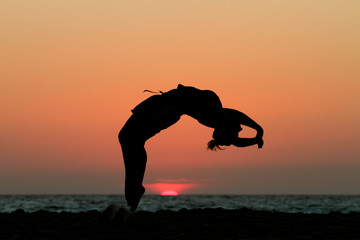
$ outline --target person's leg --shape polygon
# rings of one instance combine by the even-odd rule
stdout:
[[[143,144],[139,144],[122,144],[123,155],[125,166],[126,175],[125,176],[125,195],[128,206],[130,206],[131,210],[132,211],[136,210],[140,200],[145,191],[145,189],[142,184],[144,176],[146,165],[147,157],[145,149]]]
[[[142,185],[143,180],[144,176],[147,159],[146,152],[144,146],[145,142],[138,137],[137,139],[134,133],[128,130],[130,124],[128,124],[120,131],[119,136],[119,140],[122,150],[125,167],[125,195],[128,206],[129,206],[133,212],[137,207],[141,198],[145,191],[145,189]]]
[[[132,211],[135,210],[139,203],[140,199],[146,190],[142,185],[146,166],[147,158],[146,152],[144,147],[146,140],[150,138],[162,130],[174,124],[179,120],[181,115],[175,107],[170,107],[152,117],[151,121],[146,118],[141,119],[140,116],[135,116],[135,114],[131,116],[122,129],[119,134],[119,139],[122,149],[125,166],[126,175],[125,178],[125,194],[126,200]]]
[[[145,191],[145,189],[142,185],[143,180],[144,176],[147,159],[146,151],[144,147],[146,139],[143,134],[140,130],[141,125],[139,125],[133,114],[125,124],[119,133],[118,137],[122,150],[123,158],[125,166],[125,197],[128,204],[133,212],[137,207],[141,198]]]

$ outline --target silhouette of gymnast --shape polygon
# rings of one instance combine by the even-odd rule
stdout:
[[[263,147],[263,128],[245,114],[233,109],[223,108],[220,99],[213,91],[207,90],[200,90],[196,88],[179,84],[177,88],[157,95],[153,95],[135,107],[132,111],[132,115],[125,124],[118,135],[122,150],[125,166],[126,175],[125,178],[125,195],[128,206],[134,211],[137,207],[145,189],[142,185],[146,165],[147,157],[144,146],[146,141],[161,131],[169,127],[177,122],[184,113],[194,118],[200,123],[210,128],[214,128],[213,139],[208,142],[208,149],[212,150],[223,149],[219,146],[228,146],[233,145],[237,147],[245,147],[257,144],[259,149]],[[256,129],[257,133],[254,138],[239,138],[238,134],[242,129],[240,124]]]

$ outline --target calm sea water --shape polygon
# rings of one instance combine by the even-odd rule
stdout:
[[[311,195],[188,195],[172,196],[144,195],[137,210],[142,211],[149,211],[153,212],[166,209],[177,211],[183,208],[191,209],[198,208],[217,208],[234,209],[243,208],[294,213],[327,213],[337,211],[344,213],[355,212],[360,212],[360,195],[323,195],[319,196]],[[33,212],[39,210],[44,210],[56,212],[66,211],[71,212],[79,212],[93,210],[103,210],[109,205],[115,203],[122,206],[127,206],[123,195],[0,195],[0,212],[11,212],[21,208],[27,212]]]

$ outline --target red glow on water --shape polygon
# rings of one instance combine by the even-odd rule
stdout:
[[[179,195],[178,192],[177,192],[173,190],[165,190],[167,191],[162,191],[161,194],[163,196],[178,196]]]

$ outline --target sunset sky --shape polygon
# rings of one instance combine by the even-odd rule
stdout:
[[[225,107],[238,109],[257,121],[264,129],[264,147],[237,148],[232,146],[223,151],[207,152],[206,145],[211,138],[212,130],[185,115],[177,124],[153,137],[146,144],[148,163],[144,182],[149,194],[169,190],[184,194],[360,194],[360,23],[360,1],[354,0],[343,1],[231,0],[181,0],[141,1],[41,0],[21,1],[1,1],[0,9],[0,194],[27,193],[109,193],[122,194],[124,187],[124,166],[117,134],[131,114],[130,110],[153,94],[143,93],[143,89],[167,91],[177,87],[179,83],[216,92]],[[244,128],[240,136],[253,137],[256,131]]]

